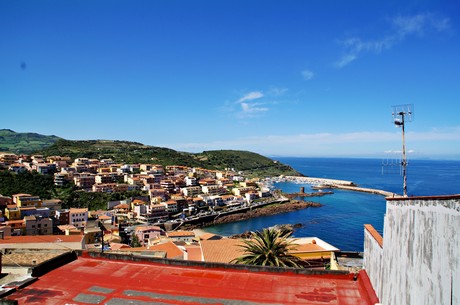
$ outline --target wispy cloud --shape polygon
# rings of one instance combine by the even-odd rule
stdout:
[[[254,92],[250,92],[245,95],[236,102],[241,103],[246,101],[249,101],[261,98],[265,95],[260,91],[252,91]]]
[[[400,150],[387,150],[383,152],[387,155],[393,156],[394,155],[398,157],[400,157],[402,153],[402,151]],[[408,154],[412,154],[416,151],[412,150],[409,150],[405,152]]]
[[[370,52],[376,54],[389,49],[413,35],[421,36],[430,31],[441,32],[450,29],[450,19],[445,17],[440,17],[430,13],[408,16],[398,16],[392,19],[391,22],[392,28],[389,34],[378,39],[372,40],[364,40],[357,37],[353,37],[340,42],[344,48],[344,53],[341,58],[333,64],[338,68],[342,68],[354,61],[361,55],[364,53]]]
[[[248,103],[243,102],[241,105],[242,111],[236,116],[239,118],[247,118],[260,116],[263,113],[267,112],[269,109],[266,107],[259,107],[263,104],[259,103]]]
[[[289,90],[286,88],[271,88],[269,91],[270,94],[274,96],[280,96],[286,93]]]
[[[352,54],[346,54],[338,61],[335,64],[336,67],[341,68],[347,65],[353,61],[357,58],[357,56]]]
[[[262,107],[263,103],[253,101],[263,98],[264,94],[260,91],[253,91],[246,94],[235,102],[240,105],[240,109],[235,116],[240,119],[257,117],[269,110],[267,107]]]
[[[180,150],[191,151],[198,151],[218,149],[236,149],[249,150],[268,155],[340,155],[354,155],[371,154],[384,156],[384,154],[395,154],[399,153],[398,149],[391,150],[385,149],[389,146],[399,148],[401,135],[399,131],[390,132],[364,131],[362,132],[336,133],[308,133],[285,135],[249,136],[244,138],[230,139],[217,141],[197,143],[185,143],[164,145]],[[460,155],[460,146],[453,147],[451,143],[460,143],[460,126],[439,130],[434,129],[429,131],[419,132],[410,132],[406,135],[409,141],[407,153],[421,153],[428,152],[439,155],[447,153]]]
[[[303,70],[301,73],[303,78],[305,79],[303,80],[309,80],[313,78],[314,77],[314,73],[312,71],[308,70]]]

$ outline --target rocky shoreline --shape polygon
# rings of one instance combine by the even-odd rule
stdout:
[[[253,209],[245,212],[219,217],[212,222],[202,224],[198,225],[188,225],[182,228],[191,229],[202,228],[204,227],[227,223],[250,219],[255,217],[275,215],[276,214],[294,211],[311,207],[320,207],[323,205],[316,202],[296,200],[292,200],[288,202],[280,204],[276,204]]]

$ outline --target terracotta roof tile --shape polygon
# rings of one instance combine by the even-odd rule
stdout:
[[[166,252],[166,258],[171,259],[179,259],[183,258],[183,253],[173,242],[169,241],[169,242],[164,243],[148,247],[148,250],[158,251],[162,251]]]
[[[222,239],[222,237],[218,235],[211,233],[205,233],[201,235],[198,237],[202,240],[217,239]]]
[[[184,246],[187,252],[187,260],[198,261],[202,261],[203,258],[202,255],[201,247],[197,245],[186,245]]]
[[[219,240],[203,240],[200,242],[203,255],[204,261],[208,262],[229,263],[234,259],[243,255],[245,251],[239,246],[243,244],[242,241],[237,239],[224,238]],[[225,251],[222,250],[225,249]]]
[[[176,237],[189,236],[194,237],[195,235],[196,234],[192,231],[188,231],[180,230],[179,231],[175,231],[167,232],[167,236],[170,237]]]

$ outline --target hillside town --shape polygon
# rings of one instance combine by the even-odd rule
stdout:
[[[213,303],[232,304],[232,299],[271,303],[275,300],[289,300],[286,304],[322,303],[332,301],[338,304],[405,304],[408,297],[416,301],[410,304],[458,304],[458,236],[460,195],[428,196],[386,196],[386,214],[383,237],[371,224],[364,224],[364,251],[357,264],[344,252],[318,237],[295,238],[289,245],[287,254],[299,262],[298,267],[254,265],[239,262],[246,255],[249,243],[257,239],[257,234],[226,237],[196,229],[227,215],[235,216],[266,209],[271,205],[287,206],[294,204],[270,187],[274,181],[292,180],[306,182],[305,178],[246,179],[243,173],[231,169],[219,171],[181,166],[162,166],[158,164],[117,164],[109,159],[70,158],[58,156],[49,157],[0,154],[1,169],[15,176],[30,171],[53,176],[57,188],[72,185],[79,192],[93,194],[104,192],[140,191],[136,195],[122,200],[108,201],[105,209],[95,210],[80,207],[62,208],[65,203],[58,199],[44,199],[34,194],[20,193],[0,197],[1,214],[0,233],[0,296],[5,304],[50,304],[55,301],[60,304],[98,304],[104,301],[108,304],[145,303],[145,300],[205,304]],[[427,271],[420,277],[420,269]],[[420,278],[424,281],[406,281]],[[329,182],[312,178],[316,182]]]
[[[194,227],[214,222],[220,217],[245,212],[275,203],[284,203],[290,201],[271,191],[265,180],[244,178],[244,173],[230,169],[221,171],[175,165],[167,166],[156,164],[118,164],[109,159],[70,158],[63,156],[56,156],[0,154],[0,163],[11,172],[35,171],[41,174],[54,175],[54,185],[60,188],[72,183],[82,192],[118,192],[139,190],[141,195],[117,201],[109,201],[104,210],[89,210],[85,208],[62,208],[62,201],[58,199],[43,199],[33,194],[15,193],[11,197],[0,196],[1,217],[0,246],[10,248],[59,248],[66,247],[77,250],[83,250],[144,252],[163,257],[229,263],[241,254],[241,240],[228,238],[197,230],[185,230],[190,226]],[[333,254],[339,250],[318,238],[303,238],[295,252],[297,256],[308,258],[310,264],[321,268],[328,267],[338,268]]]

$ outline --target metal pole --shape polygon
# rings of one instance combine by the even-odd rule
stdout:
[[[102,233],[102,237],[101,250],[102,255],[104,252],[104,232],[103,228],[101,228]]]
[[[406,172],[407,162],[406,158],[405,141],[405,125],[404,112],[402,112],[400,113],[402,120],[401,124],[402,130],[402,161],[401,163],[403,171],[403,196],[406,197],[407,197],[407,177]]]

